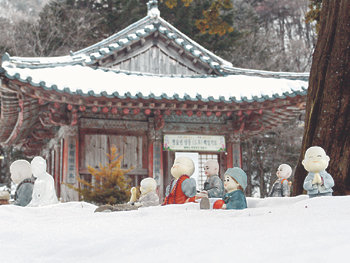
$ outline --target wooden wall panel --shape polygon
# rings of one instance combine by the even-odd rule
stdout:
[[[119,154],[123,155],[122,168],[128,169],[132,167],[141,169],[142,168],[146,168],[143,165],[142,155],[143,151],[143,143],[142,136],[111,135],[96,135],[86,134],[84,138],[85,142],[84,152],[85,158],[84,166],[86,166],[82,168],[87,168],[88,165],[95,167],[99,165],[100,163],[105,164],[108,159],[106,155],[112,145],[115,145]]]
[[[138,55],[123,61],[118,64],[113,66],[113,68],[123,70],[152,73],[153,74],[157,74],[172,75],[170,74],[179,75],[197,75],[197,73],[177,61],[160,50],[158,47],[155,46]]]
[[[101,164],[105,164],[106,163],[108,158],[107,159],[106,153],[108,152],[107,137],[106,135],[85,135],[85,159],[84,168],[91,166],[95,168],[101,163]]]

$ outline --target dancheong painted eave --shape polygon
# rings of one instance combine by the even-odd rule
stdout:
[[[46,90],[51,90],[74,95],[89,96],[124,99],[125,98],[164,99],[184,101],[184,100],[197,101],[210,101],[231,103],[232,102],[247,102],[271,100],[279,98],[293,97],[297,95],[306,95],[308,83],[302,80],[292,80],[288,79],[241,75],[231,75],[215,77],[203,76],[172,76],[161,76],[146,74],[141,74],[128,73],[107,69],[96,69],[79,65],[51,67],[47,68],[19,68],[9,62],[4,61],[2,65],[1,73],[10,79],[15,79],[23,83],[27,83],[33,86],[42,88]]]

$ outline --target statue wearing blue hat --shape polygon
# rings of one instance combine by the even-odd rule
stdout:
[[[247,203],[246,198],[244,192],[247,186],[247,175],[241,168],[235,167],[234,168],[230,168],[225,172],[224,179],[224,187],[227,193],[224,195],[223,200],[219,200],[215,202],[213,208],[216,209],[243,209],[247,208]]]

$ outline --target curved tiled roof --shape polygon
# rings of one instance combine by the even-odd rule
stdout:
[[[307,81],[270,78],[256,76],[232,75],[218,77],[198,76],[181,76],[165,77],[148,74],[134,74],[108,69],[95,69],[78,65],[68,66],[59,66],[52,68],[23,68],[15,67],[11,62],[4,62],[2,66],[3,74],[10,79],[15,79],[23,83],[27,83],[33,86],[64,93],[68,93],[74,95],[113,98],[118,98],[122,99],[126,98],[137,99],[137,98],[161,100],[162,99],[184,101],[208,101],[229,103],[234,102],[251,102],[255,101],[260,102],[280,98],[293,97],[297,95],[306,95],[307,85]],[[196,87],[194,90],[189,87]]]

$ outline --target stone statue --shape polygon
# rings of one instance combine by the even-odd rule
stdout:
[[[334,185],[334,181],[331,175],[326,172],[325,170],[328,166],[330,158],[326,154],[323,148],[317,146],[309,147],[305,153],[304,161],[303,159],[302,163],[305,169],[309,172],[307,176],[304,181],[303,187],[307,192],[310,198],[318,196],[331,196],[333,191],[332,188]]]
[[[204,169],[206,177],[207,177],[205,182],[204,185],[204,190],[200,192],[197,196],[203,196],[211,198],[222,198],[224,193],[224,186],[222,180],[218,177],[219,171],[219,165],[217,161],[215,160],[208,160],[204,165]]]
[[[10,166],[11,180],[17,185],[14,200],[14,205],[25,206],[27,206],[30,202],[32,200],[32,196],[35,178],[32,177],[32,175],[31,166],[29,162],[25,160],[18,160],[13,162]]]
[[[173,177],[173,179],[166,189],[166,197],[162,205],[175,204],[181,204],[189,202],[194,202],[196,193],[196,183],[195,179],[189,177],[194,173],[195,166],[191,158],[185,157],[179,157],[175,159],[175,160],[173,165],[171,169],[171,173]]]
[[[140,188],[141,194],[139,199],[137,201],[137,191],[136,187],[132,187],[130,191],[131,193],[131,197],[129,202],[125,204],[107,205],[102,205],[97,208],[94,212],[105,212],[126,211],[137,210],[138,208],[143,207],[155,206],[159,205],[159,198],[156,192],[157,185],[156,181],[152,178],[149,177],[141,180],[141,184]]]
[[[32,199],[28,205],[33,207],[38,206],[42,206],[59,203],[58,202],[54,185],[54,180],[52,176],[46,172],[46,162],[41,156],[35,156],[31,162],[31,168],[33,176],[36,178],[34,185]]]
[[[278,168],[276,174],[278,178],[274,183],[272,186],[270,191],[268,195],[270,197],[286,197],[290,196],[290,187],[288,179],[291,176],[292,172],[292,168],[287,164],[281,164]]]
[[[10,193],[6,190],[0,190],[0,205],[5,205],[9,204],[10,197]]]
[[[149,177],[142,180],[141,183],[140,187],[141,195],[139,199],[137,201],[133,202],[135,199],[136,192],[136,188],[134,186],[131,190],[132,195],[129,203],[138,207],[144,207],[155,206],[159,205],[159,198],[156,192],[157,185],[156,181],[152,178]]]
[[[224,179],[224,187],[227,193],[224,196],[222,200],[219,200],[214,203],[214,209],[242,209],[247,208],[247,203],[244,192],[247,186],[247,175],[241,168],[235,167],[234,168],[230,168],[225,172]]]
[[[222,198],[224,194],[224,186],[222,180],[218,177],[219,171],[219,163],[215,160],[208,160],[204,165],[204,171],[207,178],[204,184],[204,189],[200,192],[196,194],[196,200],[200,198],[200,208],[203,209],[210,209],[211,204],[213,204],[216,200],[216,198]]]

